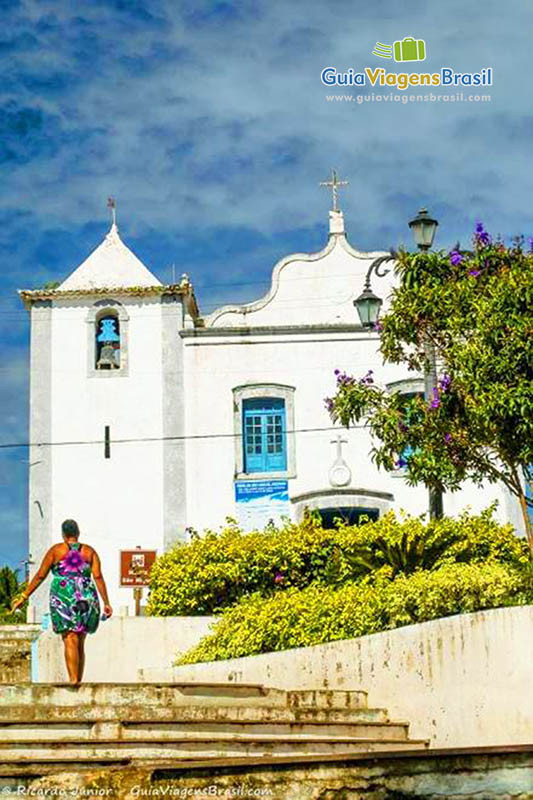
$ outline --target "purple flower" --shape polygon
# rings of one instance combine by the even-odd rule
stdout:
[[[369,370],[363,378],[361,378],[359,382],[366,385],[369,385],[374,383],[374,381],[372,377],[373,373],[373,370]]]
[[[484,229],[483,223],[478,221],[476,225],[474,238],[477,244],[483,246],[488,246],[492,241],[490,236]]]
[[[326,397],[325,399],[324,397],[324,402],[329,413],[333,410],[334,406],[334,402],[332,398]]]
[[[377,320],[374,324],[373,322],[373,327],[375,331],[380,332],[383,330],[383,325],[381,321],[379,320]]]
[[[451,440],[451,438],[452,438],[450,433],[447,433],[445,436],[445,440],[448,444]]]
[[[277,572],[274,578],[274,582],[276,583],[280,583],[284,581],[284,577],[281,573]]]
[[[337,384],[340,385],[349,385],[354,383],[354,378],[350,376],[348,376],[344,371],[343,373],[337,374]]]
[[[533,252],[533,237],[530,237],[528,240],[529,248],[529,252]]]
[[[459,251],[452,251],[450,254],[450,258],[451,264],[455,266],[461,263],[464,259],[464,258]]]
[[[335,376],[336,375],[340,374],[340,370],[339,369],[335,369],[334,372]]]
[[[79,552],[75,550],[70,550],[63,560],[62,559],[65,572],[79,572],[86,563]]]
[[[395,462],[395,466],[398,468],[402,468],[406,466],[407,465],[407,461],[403,457],[399,457]]]
[[[431,402],[430,407],[434,409],[439,407],[441,402],[440,395],[438,388],[434,387],[433,390],[433,398]]]
[[[468,271],[468,275],[474,277],[476,277],[480,275],[481,273],[481,271],[476,269],[473,269]]]
[[[439,383],[441,392],[446,392],[449,388],[451,384],[451,378],[448,374],[444,374],[442,378]]]

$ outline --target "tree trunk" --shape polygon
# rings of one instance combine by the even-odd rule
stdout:
[[[523,516],[527,538],[530,550],[530,556],[533,560],[533,529],[529,515],[529,511],[524,492],[520,490],[519,496],[519,500]]]
[[[426,364],[424,372],[425,396],[426,404],[430,404],[433,399],[433,390],[437,388],[438,384],[437,375],[436,354],[434,345],[429,338],[424,338],[424,348]],[[439,489],[433,488],[429,490],[428,497],[429,515],[430,519],[440,519],[443,515],[443,492]]]

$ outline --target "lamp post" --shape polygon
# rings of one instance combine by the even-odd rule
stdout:
[[[417,216],[408,223],[413,235],[416,244],[421,251],[426,251],[430,249],[433,243],[438,221],[430,217],[425,207],[418,212]]]
[[[361,323],[366,328],[373,328],[378,319],[379,313],[383,300],[374,294],[371,288],[371,277],[373,272],[378,277],[383,277],[390,272],[390,268],[384,269],[381,267],[385,263],[396,259],[396,252],[391,250],[390,254],[378,257],[371,263],[366,275],[363,292],[353,303],[357,309]]]
[[[421,252],[426,252],[431,248],[439,221],[430,217],[426,208],[422,208],[415,217],[408,223],[415,242]],[[434,344],[427,336],[424,341],[424,346],[426,366],[424,372],[424,392],[426,403],[430,403],[433,398],[434,391],[437,387],[436,357]],[[430,519],[441,518],[443,514],[443,494],[441,490],[429,488],[429,509]]]
[[[383,277],[390,272],[390,268],[383,269],[383,264],[396,259],[397,255],[395,251],[391,250],[390,254],[378,257],[371,264],[367,272],[362,294],[353,302],[357,310],[362,325],[366,328],[373,328],[377,321],[383,300],[374,294],[371,288],[371,279],[373,272],[378,277]],[[426,252],[431,248],[439,221],[430,217],[426,208],[422,208],[415,217],[408,223],[413,235],[414,241],[421,252]],[[437,387],[436,360],[434,347],[432,342],[426,338],[424,345],[427,365],[424,376],[424,393],[426,402],[430,402],[433,397],[433,389]],[[440,518],[443,514],[443,508],[442,491],[429,489],[429,510],[430,518]]]

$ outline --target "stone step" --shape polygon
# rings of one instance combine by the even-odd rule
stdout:
[[[17,769],[36,775],[40,769],[58,771],[65,762],[73,769],[83,769],[95,764],[205,763],[218,759],[256,760],[261,758],[332,757],[346,754],[425,749],[428,742],[408,739],[408,723],[389,720],[386,710],[368,707],[366,692],[321,689],[286,691],[254,684],[175,683],[167,684],[108,684],[73,685],[65,684],[20,684],[0,687],[0,777]]]
[[[258,738],[248,741],[226,741],[215,739],[196,741],[137,742],[133,741],[69,742],[57,741],[52,743],[0,742],[0,765],[16,764],[20,766],[45,762],[67,761],[72,767],[94,761],[127,759],[133,764],[139,764],[144,761],[155,762],[163,760],[207,760],[218,758],[306,755],[317,756],[353,753],[389,752],[426,749],[427,742],[422,740],[374,739],[340,738],[332,740],[307,740],[291,736],[285,739],[265,740]]]
[[[80,722],[63,723],[37,722],[9,723],[0,725],[0,739],[1,743],[22,742],[34,743],[55,741],[72,742],[101,740],[106,741],[193,741],[224,740],[262,741],[295,738],[321,740],[355,738],[407,740],[408,722],[358,722],[346,724],[334,723],[302,723],[298,722],[278,723],[253,722],[249,723],[235,722],[203,722],[169,723],[154,721],[149,723],[121,721]]]
[[[0,715],[6,706],[41,705],[75,708],[98,705],[127,706],[131,704],[156,707],[209,706],[236,706],[278,708],[358,709],[367,707],[367,692],[361,691],[316,690],[287,691],[255,684],[170,683],[156,684],[86,683],[76,687],[66,684],[25,684],[5,685],[0,688]]]
[[[44,703],[11,705],[0,705],[0,731],[2,726],[19,722],[54,723],[82,722],[87,723],[120,720],[124,722],[177,722],[250,723],[254,722],[269,723],[333,723],[346,724],[362,722],[385,722],[389,720],[386,710],[377,708],[347,708],[343,709],[302,707],[284,707],[204,705],[170,705],[165,706],[140,704],[138,697],[135,703],[117,705],[105,704],[86,704],[62,706],[48,705]]]

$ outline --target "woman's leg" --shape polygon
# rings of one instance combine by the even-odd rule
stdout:
[[[79,664],[79,656],[78,633],[71,631],[63,632],[62,636],[64,644],[64,653],[65,661],[70,683],[75,684],[79,682],[78,678]]]
[[[78,682],[81,682],[83,675],[85,663],[85,653],[84,646],[87,633],[79,633],[78,636],[78,648],[79,652],[78,661]]]

